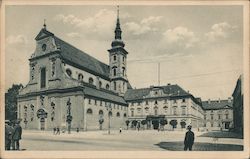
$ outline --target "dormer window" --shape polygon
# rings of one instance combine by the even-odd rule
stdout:
[[[79,81],[83,81],[83,76],[80,72],[80,74],[78,74],[78,79]]]
[[[42,50],[43,52],[46,51],[47,45],[45,44],[42,45]]]

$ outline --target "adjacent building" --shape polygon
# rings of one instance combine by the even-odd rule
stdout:
[[[233,110],[234,110],[233,114],[234,126],[234,131],[239,133],[243,135],[244,120],[243,109],[244,111],[243,104],[243,89],[242,91],[243,85],[242,87],[243,80],[243,76],[241,75],[238,79],[233,93],[232,95],[234,99],[233,106]]]
[[[204,110],[203,110],[201,101],[188,92],[187,92],[177,85],[168,84],[164,86],[152,86],[148,88],[134,89],[130,89],[126,92],[125,97],[126,102],[127,100],[128,106],[128,116],[131,124],[135,120],[139,122],[139,123],[146,119],[146,124],[145,124],[147,128],[151,128],[158,129],[160,120],[167,120],[168,124],[168,128],[172,123],[177,123],[172,127],[177,128],[186,128],[186,126],[191,124],[194,128],[203,127]]]
[[[205,121],[204,126],[208,130],[228,130],[233,127],[233,101],[230,96],[227,100],[220,100],[222,99],[217,100],[213,100],[203,101],[202,103],[202,107],[203,107],[205,111],[204,120]]]

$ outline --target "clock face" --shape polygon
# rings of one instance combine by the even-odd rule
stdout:
[[[47,44],[43,44],[42,47],[42,51],[45,51],[47,46],[45,45]]]

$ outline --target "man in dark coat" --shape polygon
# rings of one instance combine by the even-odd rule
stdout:
[[[12,129],[10,125],[9,124],[10,122],[6,120],[5,123],[5,150],[10,150],[11,142],[12,134],[11,129]]]
[[[194,141],[194,134],[191,130],[191,129],[192,128],[190,124],[187,128],[188,130],[186,133],[184,143],[185,147],[184,145],[184,149],[186,152],[188,148],[190,152],[191,150],[192,152],[192,148]]]
[[[14,140],[13,146],[13,150],[19,150],[20,146],[19,148],[20,144],[19,146],[19,140],[21,139],[22,133],[22,127],[20,125],[20,121],[17,121],[15,126],[14,127],[14,132],[12,138],[13,136],[13,142]]]

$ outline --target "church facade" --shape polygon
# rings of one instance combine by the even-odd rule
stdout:
[[[47,30],[45,25],[36,37],[36,49],[29,60],[30,66],[30,79],[28,83],[20,92],[18,98],[18,118],[22,119],[21,123],[24,128],[33,129],[51,129],[55,127],[70,127],[74,129],[81,129],[86,130],[107,128],[110,122],[115,127],[121,127],[125,125],[124,121],[128,118],[127,113],[127,109],[128,105],[123,97],[127,89],[131,88],[126,75],[126,61],[128,52],[124,48],[125,45],[121,38],[122,32],[120,26],[119,18],[117,18],[115,33],[115,38],[111,44],[112,48],[109,50],[109,66],[101,62],[62,40]]]

